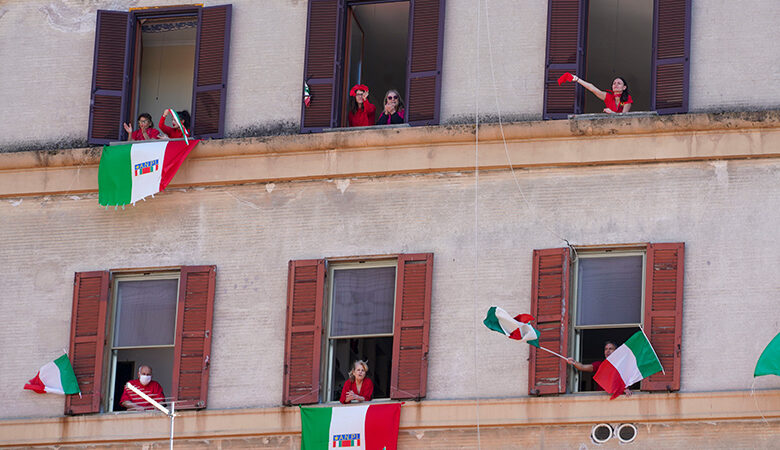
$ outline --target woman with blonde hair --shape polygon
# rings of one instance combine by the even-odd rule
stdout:
[[[389,89],[384,98],[384,109],[376,123],[379,125],[392,124],[400,124],[404,123],[404,117],[405,113],[403,100],[400,97],[398,91],[394,89]]]
[[[353,363],[353,367],[349,374],[349,378],[344,384],[340,399],[341,404],[356,402],[371,401],[373,393],[373,384],[371,380],[365,377],[368,371],[368,366],[366,362],[362,360],[357,360]]]

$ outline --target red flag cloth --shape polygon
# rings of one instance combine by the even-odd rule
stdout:
[[[572,82],[573,80],[573,76],[570,72],[565,72],[558,80],[558,84],[561,85],[565,82]]]

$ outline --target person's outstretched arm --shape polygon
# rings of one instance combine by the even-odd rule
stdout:
[[[583,364],[576,361],[572,358],[568,358],[567,360],[568,364],[572,365],[577,369],[583,372],[593,372],[593,365],[591,364]]]
[[[606,92],[602,91],[592,84],[576,76],[573,76],[573,81],[578,83],[584,87],[598,97],[602,102],[606,97]]]

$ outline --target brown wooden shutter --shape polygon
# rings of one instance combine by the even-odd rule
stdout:
[[[232,4],[201,8],[199,12],[195,61],[195,72],[193,86],[192,120],[193,134],[200,138],[224,138],[224,126],[230,35],[232,11]]]
[[[106,144],[112,141],[122,140],[126,135],[122,124],[127,121],[129,82],[130,48],[132,28],[130,14],[126,12],[98,10],[97,15],[93,69],[88,131],[88,142],[95,144]]]
[[[533,259],[531,305],[531,313],[536,319],[536,326],[540,333],[539,342],[541,346],[559,353],[564,356],[568,355],[569,299],[570,267],[570,256],[568,248],[556,248],[554,249],[534,250]],[[529,381],[529,394],[535,395],[566,393],[567,363],[558,357],[530,346]]]
[[[575,75],[584,73],[584,49],[587,12],[587,0],[549,0],[548,9],[547,48],[546,55],[543,118],[548,119],[566,118],[570,114],[582,113],[582,89],[577,88],[577,83],[565,83],[559,87],[557,82],[558,78],[567,71]]]
[[[340,78],[339,74],[342,69],[342,59],[341,44],[343,40],[344,0],[310,0],[308,7],[308,19],[306,39],[306,51],[304,69],[304,79],[310,87],[311,99],[310,107],[306,108],[303,102],[303,84],[301,88],[301,132],[320,131],[325,128],[338,126],[336,107],[340,90],[337,82]]]
[[[215,266],[186,266],[181,269],[178,306],[176,325],[176,339],[173,370],[173,396],[176,401],[176,409],[194,409],[206,407],[210,360],[210,352],[215,284]]]
[[[69,355],[82,395],[66,395],[65,414],[73,414],[96,413],[100,411],[102,391],[102,385],[106,321],[110,276],[108,271],[98,271],[94,272],[80,272],[75,275],[69,351]]]
[[[652,109],[660,114],[683,113],[688,111],[688,97],[690,42],[691,0],[655,0],[654,9],[654,26],[652,88]]]
[[[645,331],[660,360],[665,372],[656,374],[642,381],[641,389],[650,391],[659,390],[668,391],[680,389],[680,376],[683,292],[684,270],[684,243],[665,243],[661,244],[648,244],[646,266],[645,306],[644,326]]]
[[[320,388],[320,363],[322,343],[323,306],[325,275],[325,260],[299,260],[289,262],[288,283],[288,299],[286,317],[285,361],[284,368],[283,401],[285,405],[318,403]]]
[[[398,261],[392,361],[390,396],[393,399],[408,399],[425,397],[427,386],[427,372],[432,284],[433,253],[399,255]]]
[[[439,123],[440,99],[442,72],[444,22],[445,0],[411,0],[410,11],[410,31],[409,48],[407,62],[407,122],[412,125],[434,125]]]

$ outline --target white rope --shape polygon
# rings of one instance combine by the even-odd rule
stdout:
[[[480,82],[480,38],[481,16],[481,2],[477,0],[476,59],[475,69],[476,73],[475,104],[475,171],[474,204],[474,245],[475,259],[474,257],[473,308],[474,346],[474,376],[477,436],[478,448],[481,449],[480,410],[479,397],[480,391],[479,387],[478,364],[478,338],[477,340],[479,319],[477,308],[479,281],[479,99],[480,95],[479,90]]]

